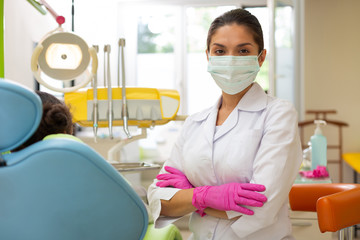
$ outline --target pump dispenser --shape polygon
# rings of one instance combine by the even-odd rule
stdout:
[[[314,122],[316,125],[315,133],[314,134],[310,139],[312,151],[311,152],[311,168],[312,170],[317,168],[317,166],[327,166],[327,140],[326,138],[322,133],[320,126],[322,125],[326,125],[326,122],[322,120],[315,120]]]

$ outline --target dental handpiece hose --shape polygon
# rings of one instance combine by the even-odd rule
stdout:
[[[111,49],[110,45],[106,45],[105,48],[106,53],[107,51],[107,75],[107,79],[108,97],[108,119],[109,131],[109,135],[110,139],[113,139],[112,126],[113,128],[113,111],[112,92],[112,87],[110,73],[110,53]]]
[[[124,131],[128,138],[132,138],[132,137],[128,129],[128,113],[126,95],[126,89],[125,74],[124,59],[124,55],[125,39],[121,38],[119,40],[119,52],[121,49],[121,69],[122,75],[121,73],[122,79],[122,111],[123,123],[123,127]]]
[[[97,74],[94,75],[93,90],[93,127],[94,137],[94,141],[97,142],[97,138],[98,122],[98,104],[97,89],[98,85],[97,80]],[[99,46],[97,45],[95,45],[93,46],[97,53],[98,53],[99,49]]]

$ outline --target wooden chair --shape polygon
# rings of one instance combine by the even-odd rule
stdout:
[[[327,118],[328,113],[329,114],[337,114],[336,110],[309,110],[305,112],[308,114],[314,114],[315,116],[316,117],[310,120],[301,121],[298,123],[300,136],[302,147],[304,149],[308,147],[307,143],[309,139],[305,138],[305,134],[304,134],[306,126],[307,127],[315,127],[314,124],[314,120],[323,120],[327,122],[327,125],[330,125],[338,128],[338,135],[337,144],[327,146],[328,149],[337,149],[338,151],[338,158],[336,159],[328,159],[328,163],[334,163],[339,165],[339,182],[343,182],[343,177],[342,156],[343,152],[342,137],[342,128],[348,126],[348,124],[344,122],[335,120],[331,120]]]
[[[347,235],[347,239],[353,239],[353,226],[360,223],[360,184],[349,184],[339,183],[335,184],[329,183],[323,184],[294,184],[289,194],[289,198],[290,208],[294,211],[304,211],[317,212],[319,228],[322,233],[327,232],[339,232],[339,239],[343,240]]]

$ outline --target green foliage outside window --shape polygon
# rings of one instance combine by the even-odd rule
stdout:
[[[152,53],[173,53],[174,51],[173,41],[172,41],[171,37],[166,38],[168,37],[167,36],[171,35],[170,36],[174,34],[174,32],[173,28],[167,29],[167,32],[153,33],[149,28],[149,22],[144,20],[145,19],[139,19],[138,26],[138,37],[137,35],[138,52],[139,54]],[[166,15],[165,18],[166,20]],[[163,40],[166,39],[165,41]]]
[[[140,22],[139,21],[138,28],[138,53],[155,53],[156,51],[156,47],[157,47],[154,41],[154,40],[159,34],[152,33],[149,29],[148,26],[148,24],[144,24]]]

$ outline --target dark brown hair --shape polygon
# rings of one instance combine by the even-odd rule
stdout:
[[[19,147],[13,151],[17,151],[22,149],[28,146],[41,140],[48,135],[61,133],[68,134],[73,134],[73,129],[72,116],[68,107],[61,101],[54,96],[46,92],[36,91],[36,92],[41,99],[43,105],[43,109],[42,118],[38,128],[32,136],[23,144]]]
[[[253,35],[255,41],[259,47],[259,54],[263,50],[264,46],[263,34],[261,26],[257,18],[246,10],[238,8],[239,9],[234,9],[229,11],[218,17],[211,23],[208,33],[207,40],[207,49],[209,52],[210,48],[211,38],[215,33],[217,29],[223,26],[228,25],[234,24],[245,26],[249,29]]]

